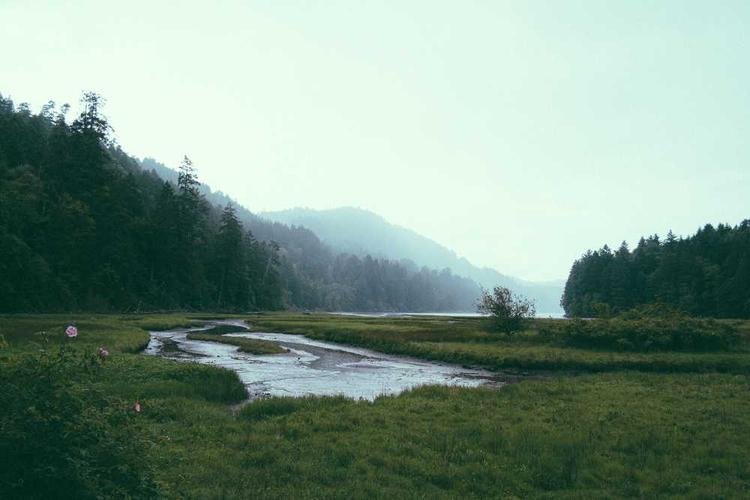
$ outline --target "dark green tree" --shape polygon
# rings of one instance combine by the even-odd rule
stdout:
[[[218,232],[216,254],[217,282],[217,289],[218,293],[217,302],[220,308],[229,309],[241,309],[246,308],[251,304],[249,299],[251,294],[249,277],[247,269],[248,265],[246,243],[243,233],[242,225],[237,218],[235,209],[231,204],[227,204],[221,216],[221,224]]]
[[[593,252],[589,251],[572,265],[561,303],[569,316],[600,316],[602,311],[617,313],[639,306],[660,303],[693,315],[728,318],[750,318],[750,221],[746,220],[734,227],[722,224],[716,227],[707,225],[688,238],[678,238],[670,231],[663,242],[656,235],[641,239],[632,253],[624,245],[612,256],[608,248]]]

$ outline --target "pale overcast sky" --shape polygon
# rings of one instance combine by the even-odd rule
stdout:
[[[0,93],[38,109],[46,100],[75,103],[83,90],[96,90],[108,100],[105,110],[124,149],[137,157],[150,156],[175,166],[184,153],[193,159],[203,180],[257,212],[295,207],[328,208],[347,205],[371,209],[393,222],[425,234],[479,264],[528,279],[566,278],[572,261],[588,248],[636,241],[641,234],[689,234],[705,223],[737,223],[750,216],[750,4],[746,1],[407,1],[232,1],[210,2],[0,0]]]

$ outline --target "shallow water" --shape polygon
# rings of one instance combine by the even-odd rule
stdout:
[[[238,332],[246,327],[242,322],[219,321],[210,323],[205,328],[181,329],[151,333],[151,340],[146,350],[146,354],[221,366],[236,371],[247,388],[250,399],[266,396],[344,395],[351,398],[373,400],[379,395],[396,394],[414,387],[431,384],[472,387],[488,384],[503,385],[490,372],[381,353],[375,351],[314,340],[298,335],[249,331],[228,335],[274,341],[287,348],[290,352],[273,355],[256,355],[239,352],[236,346],[204,341],[187,340],[187,332],[200,330],[218,324],[238,326]]]

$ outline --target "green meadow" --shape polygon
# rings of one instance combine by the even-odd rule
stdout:
[[[425,387],[368,402],[339,398],[270,398],[242,405],[246,391],[233,372],[194,363],[173,361],[139,354],[148,342],[148,330],[197,325],[211,316],[195,314],[143,315],[53,315],[0,317],[0,460],[0,489],[5,497],[62,497],[279,498],[611,498],[616,497],[743,498],[750,488],[750,391],[747,323],[738,324],[744,340],[738,348],[724,352],[618,352],[560,346],[542,333],[546,320],[536,320],[529,330],[513,336],[486,333],[480,320],[456,318],[367,318],[277,313],[243,316],[255,330],[293,333],[395,353],[474,366],[519,376],[520,382],[494,388]],[[74,319],[80,332],[76,340],[65,339],[62,329]],[[111,353],[102,360],[96,354],[101,345]],[[202,334],[226,340],[219,331]]]
[[[543,332],[563,320],[535,319],[527,330],[513,335],[506,335],[487,332],[480,318],[440,317],[373,318],[347,316],[277,313],[252,315],[248,320],[256,330],[302,334],[316,339],[342,343],[375,349],[380,351],[479,367],[495,371],[605,372],[610,371],[635,370],[647,372],[712,372],[750,374],[750,321],[732,321],[743,339],[740,345],[729,351],[695,352],[634,352],[570,347],[557,342]]]

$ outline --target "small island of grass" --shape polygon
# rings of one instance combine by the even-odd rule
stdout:
[[[275,343],[263,340],[238,337],[231,337],[208,333],[201,332],[188,333],[187,338],[191,340],[208,341],[238,346],[240,352],[244,352],[257,355],[270,354],[281,354],[288,350]]]

